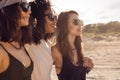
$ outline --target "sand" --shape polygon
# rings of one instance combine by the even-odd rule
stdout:
[[[101,41],[97,41],[88,40],[84,41],[84,54],[92,59],[94,63],[94,67],[91,72],[87,74],[87,80],[120,80],[120,42],[119,40],[107,41],[103,40]]]

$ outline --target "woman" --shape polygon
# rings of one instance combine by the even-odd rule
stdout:
[[[48,1],[40,2],[42,1],[36,0],[35,2],[31,4],[32,15],[33,19],[35,19],[37,24],[35,25],[33,25],[33,39],[34,43],[29,46],[28,51],[30,52],[30,56],[31,56],[34,62],[34,69],[32,75],[32,80],[51,80],[50,77],[50,75],[52,67],[53,62],[52,60],[51,51],[51,47],[50,38],[52,41],[52,37],[55,31],[56,20],[56,16],[52,8],[51,7],[50,2]]]
[[[24,47],[23,47],[25,43],[30,43],[31,39],[30,31],[30,27],[28,26],[29,22],[30,13],[31,13],[29,4],[27,0],[0,0],[0,80],[31,80],[31,75],[33,68],[33,63],[30,57]],[[24,35],[27,34],[27,36],[26,37],[22,36]]]
[[[56,68],[56,72],[58,76],[59,80],[86,80],[86,73],[90,70],[92,69],[93,65],[92,61],[91,60],[92,59],[90,59],[86,57],[84,59],[84,56],[82,52],[81,39],[81,35],[80,37],[81,31],[81,27],[83,24],[79,18],[78,13],[75,11],[67,11],[65,12],[61,12],[59,16],[58,17],[57,26],[56,24],[57,30],[57,41],[56,45],[52,47],[52,51],[53,63],[54,63]],[[88,61],[90,60],[90,63]]]

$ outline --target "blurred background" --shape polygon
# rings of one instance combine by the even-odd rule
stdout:
[[[52,6],[55,10],[58,15],[61,11],[72,10],[70,9],[75,10],[79,13],[80,17],[84,22],[84,27],[82,27],[82,32],[83,46],[83,50],[84,54],[92,59],[94,63],[94,67],[91,72],[87,74],[87,80],[120,80],[120,0],[51,0],[52,4]],[[52,76],[54,77],[54,80],[57,80],[56,77]]]

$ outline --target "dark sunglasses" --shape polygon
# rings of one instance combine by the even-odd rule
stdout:
[[[53,16],[52,14],[46,14],[44,15],[49,17],[47,18],[51,21],[57,20],[57,16]]]
[[[25,3],[23,2],[18,5],[22,8],[22,9],[25,13],[26,12],[30,10],[31,8],[29,3]]]
[[[83,21],[78,19],[73,19],[73,24],[76,25],[81,25],[82,26],[83,25]]]
[[[45,4],[47,2],[44,0],[36,0],[31,3],[35,4],[36,6],[40,6]]]

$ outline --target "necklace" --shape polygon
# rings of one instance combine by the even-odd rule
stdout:
[[[16,49],[21,49],[21,46],[17,47],[11,43],[8,43]]]

